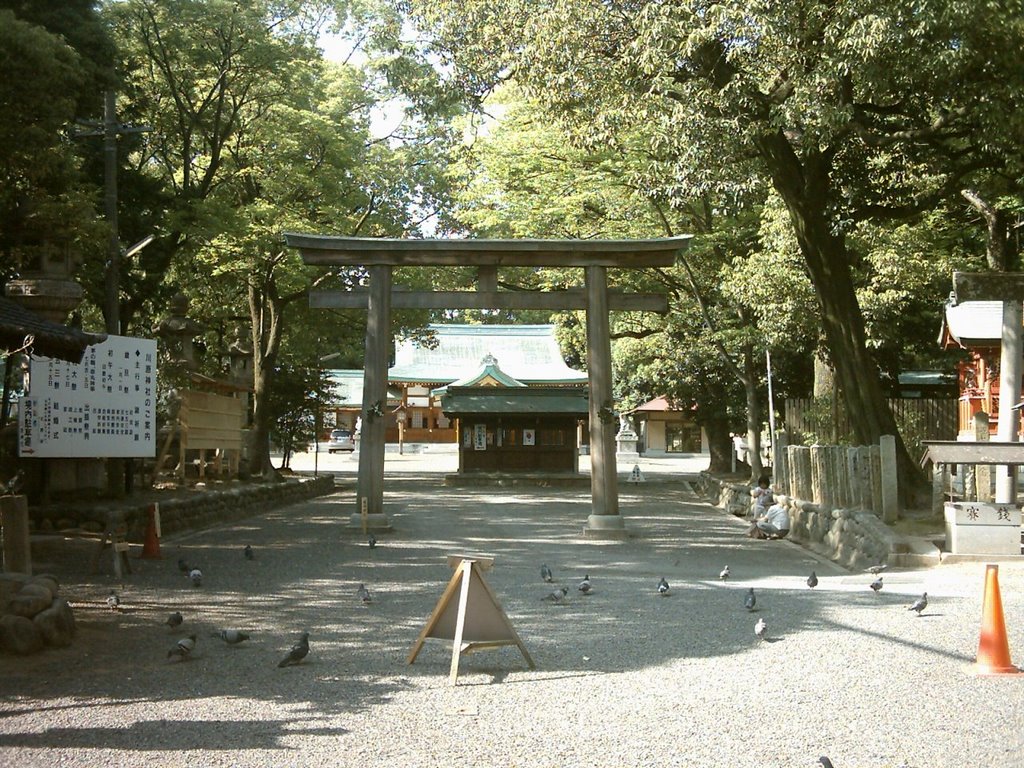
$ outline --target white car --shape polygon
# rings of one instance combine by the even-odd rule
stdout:
[[[330,433],[330,437],[328,443],[328,453],[332,454],[338,451],[354,452],[355,448],[355,442],[352,432],[346,429],[335,429]]]

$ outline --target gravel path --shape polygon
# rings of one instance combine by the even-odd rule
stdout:
[[[887,572],[883,591],[872,593],[868,574],[851,574],[788,542],[758,542],[742,537],[743,523],[697,500],[682,483],[658,482],[622,490],[621,506],[633,538],[616,544],[580,537],[590,495],[584,490],[444,488],[436,475],[410,475],[388,480],[387,503],[394,528],[373,551],[359,534],[342,526],[353,506],[351,491],[163,542],[163,561],[133,561],[136,571],[119,586],[110,575],[87,576],[90,548],[72,545],[55,569],[76,612],[79,633],[74,646],[25,658],[0,657],[0,766],[585,766],[815,766],[818,755],[829,755],[837,768],[1024,765],[1024,676],[978,677],[969,670],[977,649],[984,565],[972,564]],[[451,575],[444,558],[451,553],[488,553],[497,559],[487,578],[538,666],[530,672],[515,647],[464,656],[458,687],[448,685],[449,648],[430,642],[412,667],[404,659]],[[1015,663],[1024,663],[1024,564],[1001,565],[1002,598]],[[538,570],[545,561],[570,591],[567,605],[550,605]],[[311,655],[297,667],[276,666],[302,630],[310,631]],[[178,664],[165,657],[178,638],[193,632],[199,637],[194,657]],[[250,641],[230,648],[209,634],[222,627],[251,630]],[[194,590],[175,567],[180,556],[203,569],[204,585]],[[103,603],[111,586],[119,589],[125,611],[111,614]],[[925,589],[931,604],[920,619],[905,608]],[[757,643],[752,627],[759,616],[769,624],[770,642]],[[162,624],[173,609],[183,612],[186,623],[176,632]],[[751,585],[758,595],[758,612],[745,612],[742,599]],[[366,583],[375,601],[365,607],[354,596],[358,583]],[[587,573],[594,593],[584,598],[573,587]],[[673,585],[669,598],[655,594],[662,575]],[[813,567],[821,582],[813,592],[803,583]],[[716,577],[726,563],[734,577],[724,585]],[[245,543],[255,547],[255,561],[241,556]]]

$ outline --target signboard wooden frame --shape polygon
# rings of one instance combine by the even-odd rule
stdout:
[[[498,599],[481,575],[493,565],[493,558],[449,556],[448,563],[455,571],[427,623],[414,644],[406,663],[413,664],[427,638],[452,640],[452,656],[449,679],[452,685],[456,685],[461,654],[510,645],[518,646],[530,669],[535,669],[535,664],[502,608]]]

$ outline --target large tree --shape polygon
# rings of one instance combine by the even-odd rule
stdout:
[[[45,260],[77,262],[81,256],[102,241],[102,227],[97,226],[93,195],[95,191],[80,174],[80,144],[71,140],[74,119],[95,116],[95,108],[102,103],[102,90],[111,80],[110,42],[90,0],[76,0],[56,7],[19,0],[0,0],[0,133],[0,254],[3,258],[0,279],[10,278],[20,270],[49,270]]]
[[[296,252],[284,248],[281,231],[294,230],[350,235],[408,235],[436,201],[442,183],[436,159],[443,154],[451,135],[430,121],[413,121],[398,141],[374,140],[369,133],[372,107],[387,79],[373,80],[352,66],[329,66],[324,60],[315,40],[332,10],[341,13],[348,3],[261,0],[243,5],[219,0],[127,0],[109,8],[126,61],[128,92],[140,118],[154,129],[133,157],[136,167],[160,178],[171,192],[163,266],[156,272],[165,284],[189,289],[198,318],[217,329],[246,317],[252,330],[254,373],[253,421],[249,469],[254,475],[270,473],[269,441],[275,416],[272,393],[278,369],[306,367],[314,388],[317,356],[323,353],[312,344],[297,342],[289,354],[285,312],[300,307],[314,284],[350,289],[365,276],[358,269],[321,274],[303,265]],[[357,324],[314,321],[309,313],[293,311],[293,337],[316,338],[336,349],[331,330],[356,330]]]
[[[849,232],[858,222],[912,218],[958,192],[973,171],[998,165],[1019,134],[1023,71],[1016,56],[1024,39],[1021,14],[1016,2],[903,4],[875,0],[767,2],[569,1],[540,7],[527,0],[425,0],[411,3],[466,88],[482,96],[498,81],[511,78],[598,144],[615,135],[623,124],[648,123],[655,152],[669,147],[677,161],[671,183],[688,197],[739,165],[753,166],[774,188],[785,207],[820,306],[824,333],[858,441],[876,442],[882,434],[897,434],[866,339],[864,318],[855,290]],[[916,468],[901,444],[899,469],[906,480],[916,477]]]

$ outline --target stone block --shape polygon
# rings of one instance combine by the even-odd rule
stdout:
[[[30,619],[21,616],[5,615],[0,617],[0,649],[6,652],[24,655],[35,653],[43,648],[43,640],[40,631]]]
[[[59,592],[59,585],[56,577],[50,574],[40,574],[31,578],[27,583],[30,584],[38,584],[48,589],[53,597],[57,597]]]
[[[76,628],[74,616],[72,610],[66,601],[58,598],[54,600],[51,606],[38,614],[32,619],[46,645],[57,647],[64,647],[72,643]]]
[[[1021,555],[1021,528],[1022,518],[1020,508],[1009,504],[987,504],[976,502],[947,502],[944,506],[947,550],[954,554],[1005,555]]]
[[[53,595],[46,587],[38,584],[26,584],[12,597],[9,603],[9,611],[13,615],[30,618],[48,607],[52,603]]]

